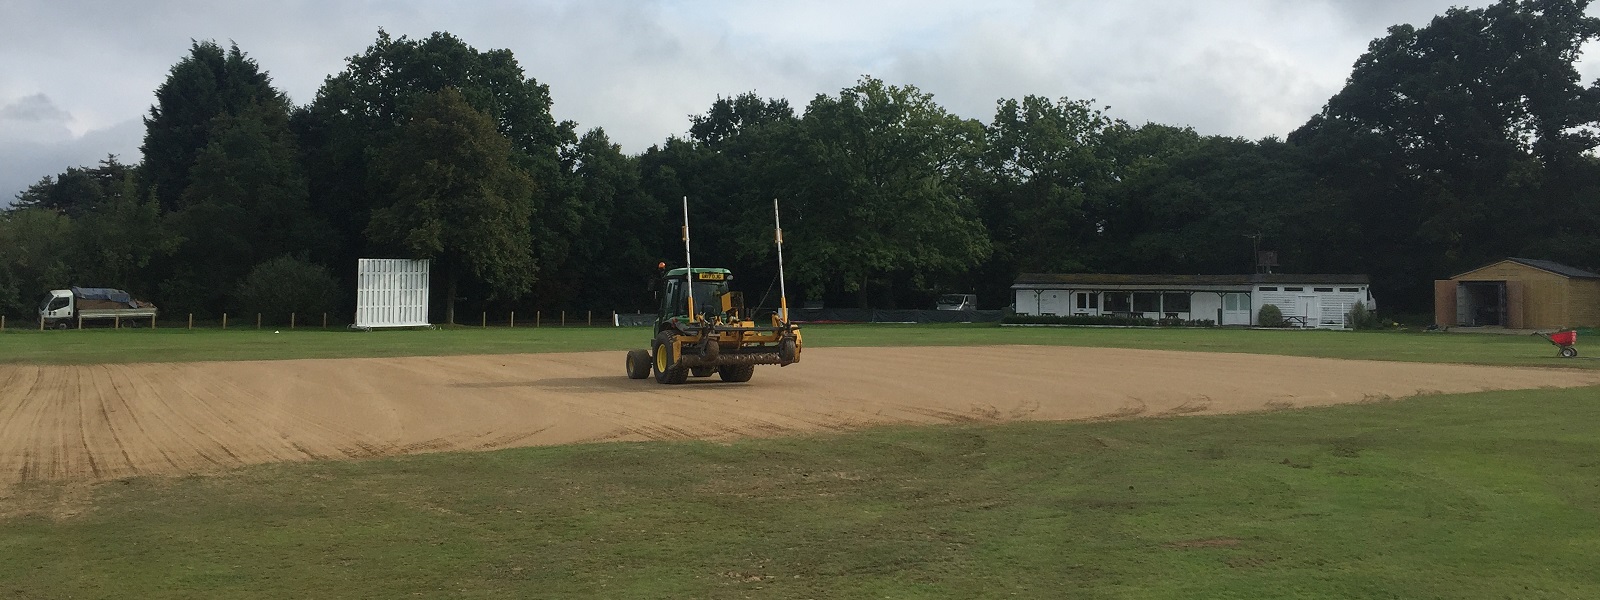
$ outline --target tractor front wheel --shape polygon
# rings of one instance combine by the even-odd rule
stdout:
[[[682,366],[673,354],[673,347],[677,334],[668,331],[660,333],[654,340],[652,350],[652,365],[656,381],[663,384],[680,384],[686,381],[688,374],[688,370]]]

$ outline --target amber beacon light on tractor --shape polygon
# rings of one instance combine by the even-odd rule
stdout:
[[[780,301],[778,311],[770,316],[767,324],[758,325],[752,313],[744,306],[742,293],[729,290],[734,274],[725,268],[693,268],[689,237],[688,201],[685,196],[683,233],[686,266],[669,270],[662,264],[660,301],[650,348],[629,350],[626,361],[627,375],[633,379],[644,379],[653,375],[658,383],[682,384],[691,376],[708,377],[715,374],[724,382],[748,382],[752,377],[756,365],[774,364],[785,366],[799,361],[802,348],[801,334],[798,326],[790,322],[783,274],[782,233],[777,200],[773,204],[779,275]]]

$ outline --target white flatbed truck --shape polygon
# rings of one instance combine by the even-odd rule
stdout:
[[[41,301],[39,312],[41,327],[67,329],[86,321],[101,320],[115,323],[126,322],[130,325],[152,320],[158,313],[157,307],[150,303],[134,299],[125,291],[107,288],[89,288],[73,287],[69,289],[51,290],[48,296]]]

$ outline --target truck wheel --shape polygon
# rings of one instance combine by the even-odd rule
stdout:
[[[54,328],[58,330],[64,331],[69,329],[69,324],[63,321],[55,323]]]
[[[652,355],[652,365],[656,381],[663,384],[680,384],[686,381],[688,374],[688,370],[680,365],[678,361],[671,356],[673,343],[678,334],[668,331],[660,333],[653,342]]]
[[[626,370],[627,376],[631,379],[644,379],[650,376],[650,368],[651,358],[650,351],[645,349],[628,350],[626,362]]]
[[[722,381],[736,383],[747,382],[752,378],[755,366],[751,364],[745,365],[729,365],[721,366],[718,373]]]

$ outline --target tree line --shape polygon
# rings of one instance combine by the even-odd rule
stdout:
[[[1431,305],[1431,281],[1511,254],[1600,267],[1600,82],[1585,85],[1574,66],[1584,43],[1600,37],[1600,20],[1584,15],[1590,0],[1502,0],[1479,9],[1454,8],[1422,27],[1394,25],[1356,62],[1344,88],[1302,126],[1279,140],[1200,135],[1188,127],[1123,122],[1091,100],[1034,96],[999,100],[988,122],[954,115],[917,87],[866,77],[835,94],[818,94],[801,109],[751,92],[721,97],[688,121],[688,132],[629,156],[602,130],[552,118],[549,89],[525,73],[508,50],[479,51],[447,32],[416,39],[385,34],[324,82],[311,103],[296,107],[240,48],[197,41],[155,92],[137,165],[114,157],[40,179],[0,215],[0,313],[28,316],[45,290],[73,284],[124,288],[176,313],[351,311],[356,257],[432,258],[439,307],[451,321],[457,305],[476,310],[650,309],[658,262],[680,263],[679,205],[688,196],[698,262],[733,268],[750,302],[775,305],[771,200],[781,201],[792,298],[838,306],[927,307],[940,292],[977,292],[987,308],[1010,303],[1009,285],[1021,272],[1240,273],[1254,268],[1253,245],[1278,251],[1283,272],[1367,273],[1385,310],[1424,312]]]

